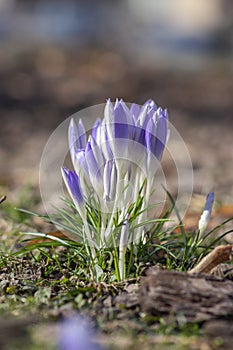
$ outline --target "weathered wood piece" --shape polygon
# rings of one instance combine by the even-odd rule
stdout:
[[[190,274],[197,273],[210,273],[212,269],[213,269],[218,265],[225,262],[230,262],[232,257],[232,245],[226,245],[224,246],[218,246],[212,250],[209,254],[204,257],[196,267],[189,271]]]
[[[172,319],[176,321],[182,320],[182,322],[200,322],[212,319],[225,318],[233,318],[233,282],[225,280],[209,275],[192,275],[185,273],[175,271],[163,270],[153,267],[148,270],[147,276],[142,278],[139,293],[139,301],[142,312],[152,316],[161,316],[170,320]]]

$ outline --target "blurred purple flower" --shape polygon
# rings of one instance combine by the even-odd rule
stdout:
[[[81,317],[76,316],[76,317],[67,318],[61,323],[59,332],[58,345],[58,350],[101,350],[99,346],[92,341],[93,333],[90,328],[88,323],[84,321]]]

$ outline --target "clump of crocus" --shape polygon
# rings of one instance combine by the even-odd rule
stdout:
[[[149,100],[141,107],[133,103],[129,109],[123,100],[116,100],[115,104],[107,100],[103,119],[97,119],[88,138],[87,137],[85,127],[80,119],[77,125],[72,118],[69,129],[69,145],[74,171],[63,168],[62,173],[66,186],[77,210],[77,215],[81,224],[77,232],[77,240],[83,239],[93,260],[100,249],[119,246],[118,271],[121,280],[125,277],[124,262],[127,247],[133,244],[134,252],[138,245],[145,240],[146,227],[148,223],[147,210],[154,185],[154,178],[168,138],[168,116],[167,111],[157,107],[153,100]]]

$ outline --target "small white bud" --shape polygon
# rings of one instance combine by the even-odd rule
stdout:
[[[206,201],[204,209],[199,221],[198,226],[198,228],[201,236],[204,233],[207,227],[210,220],[212,210],[214,199],[214,192],[212,192],[208,194],[206,198]]]

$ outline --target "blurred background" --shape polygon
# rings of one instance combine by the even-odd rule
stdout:
[[[233,154],[232,140],[233,132],[232,112],[233,108],[233,2],[229,0],[117,0],[65,0],[0,0],[0,194],[7,194],[12,200],[27,183],[38,190],[38,169],[42,151],[51,132],[66,118],[80,109],[118,97],[130,102],[144,103],[147,99],[152,98],[160,105],[168,108],[170,120],[182,136],[190,152],[194,169],[194,189],[196,193],[206,193],[210,190],[215,190],[217,197],[232,202],[233,188],[232,174]],[[175,194],[176,188],[175,180],[173,185],[173,172],[165,161],[164,166],[170,180],[172,189]]]

